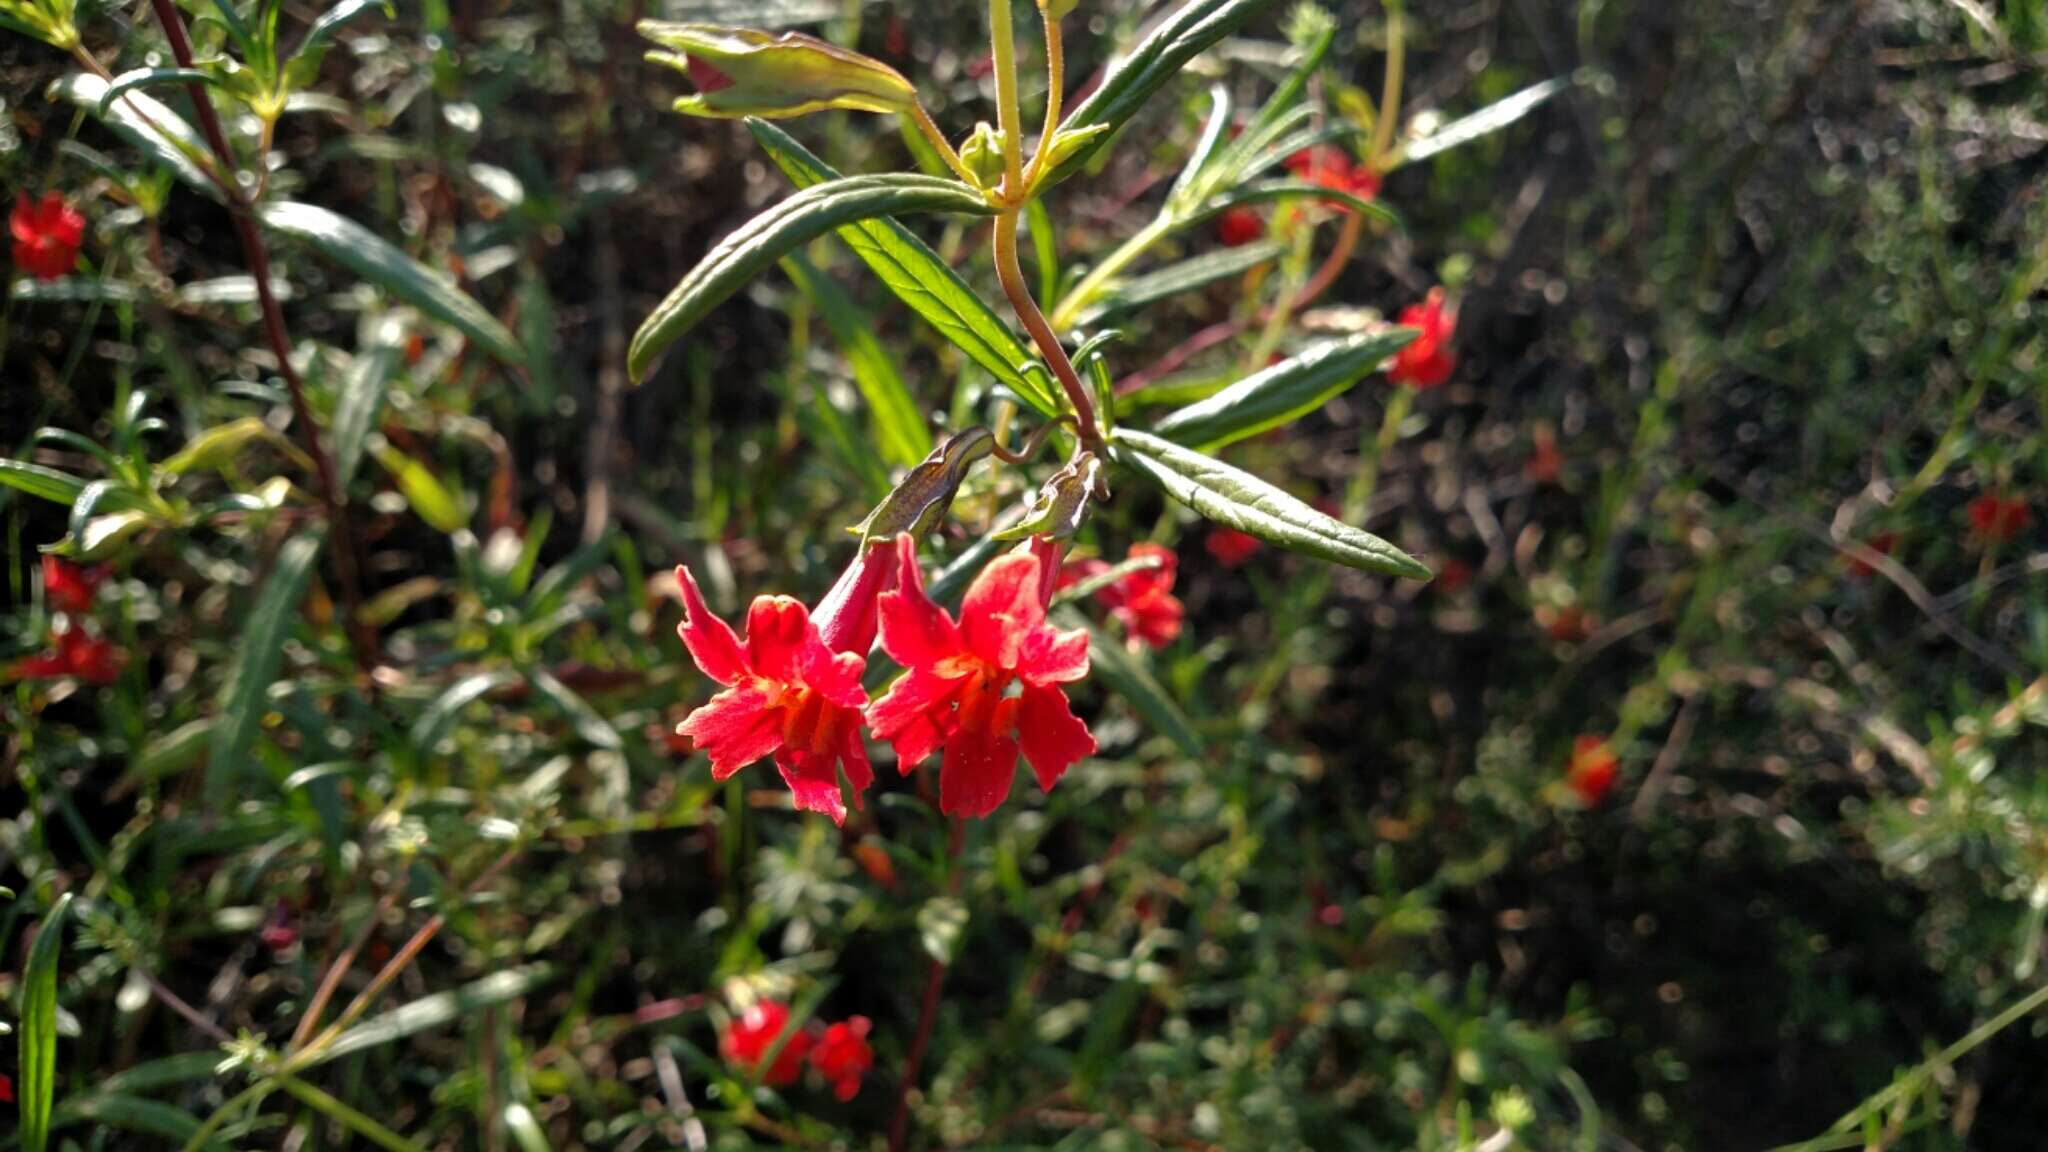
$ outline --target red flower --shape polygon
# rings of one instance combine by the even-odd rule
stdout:
[[[1085,678],[1089,667],[1087,635],[1081,631],[1061,632],[1047,624],[1039,557],[1015,552],[989,563],[965,594],[958,623],[927,597],[916,559],[914,541],[899,536],[897,589],[880,597],[880,631],[883,648],[908,671],[867,709],[875,737],[892,742],[905,774],[943,746],[940,786],[941,809],[948,815],[986,816],[998,808],[1009,792],[1020,751],[1029,762],[1042,789],[1048,792],[1071,765],[1096,750],[1095,740],[1085,724],[1073,715],[1061,685]],[[1012,683],[1021,684],[1019,695],[1008,695]]]
[[[1879,532],[1862,541],[1863,545],[1882,556],[1890,556],[1898,540],[1898,535],[1893,532]],[[1877,571],[1877,566],[1857,555],[1848,556],[1848,566],[1847,575],[1851,580],[1859,582],[1866,581]]]
[[[1967,508],[1972,537],[1983,543],[1997,543],[2011,540],[2027,528],[2031,519],[2030,509],[2023,499],[2003,497],[1998,491],[1976,497]]]
[[[90,636],[80,628],[72,627],[56,635],[56,650],[16,662],[8,671],[14,678],[34,680],[76,678],[101,687],[116,682],[125,657],[123,651],[103,638]]]
[[[1469,585],[1472,575],[1472,567],[1461,558],[1452,557],[1443,563],[1434,582],[1434,587],[1443,595],[1454,595],[1463,590]]]
[[[771,1000],[761,1000],[753,1004],[738,1018],[729,1022],[720,1042],[721,1055],[728,1065],[758,1075],[763,1084],[778,1088],[792,1084],[800,1074],[804,1058],[815,1041],[811,1034],[800,1030],[792,1032],[771,1066],[763,1070],[761,1066],[770,1050],[788,1027],[790,1013],[787,1005]]]
[[[1587,639],[1598,624],[1597,618],[1575,605],[1554,606],[1545,604],[1536,606],[1535,613],[1536,621],[1552,639],[1566,643],[1575,643]]]
[[[1155,567],[1130,573],[1094,593],[1130,636],[1155,649],[1166,647],[1179,636],[1185,608],[1171,592],[1177,575],[1177,558],[1174,552],[1157,544],[1143,543],[1132,546],[1128,555],[1132,559],[1152,559],[1157,562]]]
[[[1297,152],[1286,159],[1285,165],[1298,179],[1369,202],[1377,198],[1381,187],[1381,176],[1366,165],[1354,163],[1346,153],[1334,146],[1320,145]],[[1340,206],[1341,211],[1350,211],[1349,206]]]
[[[772,754],[799,810],[822,812],[842,826],[846,812],[839,779],[841,769],[852,786],[856,807],[873,777],[859,728],[867,697],[860,683],[873,633],[873,601],[888,567],[882,546],[866,549],[822,602],[815,619],[802,603],[785,596],[758,596],[749,611],[745,642],[706,607],[697,585],[685,567],[677,570],[687,615],[678,633],[702,672],[727,688],[688,716],[676,730],[709,753],[714,779],[725,780],[742,768]]]
[[[1567,771],[1566,784],[1586,807],[1598,807],[1615,786],[1618,774],[1618,760],[1605,740],[1597,735],[1585,734],[1577,738]]]
[[[1211,529],[1204,539],[1204,550],[1220,564],[1227,568],[1237,568],[1246,563],[1263,548],[1262,542],[1254,536],[1234,529],[1219,526]]]
[[[46,193],[39,202],[32,203],[25,192],[20,192],[10,218],[13,262],[21,271],[41,280],[54,280],[65,276],[75,267],[78,251],[84,237],[85,219],[59,193]]]
[[[850,1101],[859,1093],[863,1076],[873,1064],[874,1054],[866,1039],[871,1027],[869,1019],[862,1016],[853,1016],[844,1021],[828,1026],[810,1052],[810,1063],[823,1077],[832,1083],[835,1096],[842,1101]]]
[[[11,1077],[5,1074],[0,1074],[0,1103],[13,1104],[16,1099],[14,1085]]]
[[[258,934],[262,945],[274,953],[285,952],[298,941],[298,933],[289,909],[281,904],[275,907]]]
[[[1447,380],[1455,369],[1456,359],[1447,347],[1455,327],[1455,314],[1445,312],[1443,289],[1433,289],[1423,304],[1408,306],[1399,316],[1399,325],[1420,329],[1417,338],[1396,353],[1387,374],[1395,383],[1420,390],[1436,387]]]
[[[54,555],[44,555],[41,559],[41,570],[47,601],[54,611],[70,614],[81,614],[90,610],[97,588],[108,578],[105,567],[83,568],[69,563]]]
[[[1264,234],[1265,228],[1264,220],[1257,211],[1247,207],[1237,207],[1225,211],[1218,219],[1216,227],[1217,237],[1222,244],[1229,247],[1237,247],[1256,241]]]
[[[1532,454],[1525,464],[1525,474],[1530,481],[1537,484],[1555,484],[1563,473],[1564,457],[1558,446],[1554,435],[1547,426],[1539,426],[1534,433]]]

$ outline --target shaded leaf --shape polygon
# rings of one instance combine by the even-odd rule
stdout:
[[[210,175],[210,159],[206,145],[196,130],[166,105],[139,91],[129,91],[102,112],[99,105],[111,85],[100,77],[80,72],[53,82],[48,91],[50,98],[63,100],[87,110],[116,133],[177,176],[180,181],[219,202],[221,191]]]
[[[543,963],[505,970],[450,991],[425,996],[349,1028],[300,1067],[310,1067],[388,1044],[427,1030],[442,1027],[462,1017],[476,1014],[479,1010],[521,997],[553,978],[553,968]]]
[[[523,365],[525,352],[512,334],[449,277],[420,263],[366,228],[325,208],[298,202],[284,201],[261,204],[256,211],[265,227],[309,245],[361,277],[424,312],[457,328],[486,351],[508,364]]]
[[[281,664],[283,642],[304,593],[322,543],[317,535],[301,535],[288,540],[279,550],[277,560],[248,615],[238,645],[235,668],[219,699],[220,724],[214,729],[207,776],[207,791],[218,800],[249,765],[250,751],[268,705],[268,692]]]
[[[18,1048],[19,1054],[19,1141],[22,1152],[46,1152],[55,1096],[57,1021],[57,979],[63,932],[73,895],[67,893],[60,897],[42,922],[30,948],[20,995]]]
[[[915,464],[933,449],[931,434],[915,400],[874,331],[872,322],[833,282],[799,254],[791,254],[781,265],[800,289],[815,302],[851,366],[853,378],[868,407],[883,457],[892,465],[906,467]]]
[[[1056,614],[1062,628],[1085,628],[1089,637],[1091,676],[1127,702],[1153,730],[1169,738],[1189,757],[1201,757],[1204,753],[1203,745],[1191,721],[1145,667],[1117,640],[1078,612],[1063,610]]]
[[[1081,326],[1094,326],[1120,313],[1136,309],[1241,274],[1276,258],[1286,251],[1286,245],[1278,241],[1267,240],[1232,248],[1224,248],[1169,265],[1117,284],[1109,297],[1082,314],[1076,321]]]

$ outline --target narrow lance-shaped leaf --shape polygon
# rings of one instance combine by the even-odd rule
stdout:
[[[87,485],[86,480],[61,471],[23,461],[0,458],[0,484],[55,503],[73,505]]]
[[[1180,74],[1192,58],[1243,26],[1253,16],[1272,5],[1273,0],[1191,0],[1160,23],[1152,33],[1112,65],[1100,86],[1065,117],[1059,135],[1105,127],[1085,145],[1064,156],[1042,179],[1040,187],[1048,187],[1072,174],[1167,81]]]
[[[1251,183],[1227,191],[1209,200],[1196,215],[1190,218],[1189,224],[1198,223],[1235,207],[1250,203],[1294,199],[1307,199],[1324,201],[1365,215],[1392,227],[1404,227],[1403,221],[1393,210],[1377,201],[1363,199],[1350,193],[1311,182],[1291,180],[1275,180]]]
[[[510,365],[524,364],[524,352],[512,333],[450,278],[414,260],[392,244],[353,221],[316,205],[288,201],[261,204],[256,211],[264,227],[308,244],[326,256],[399,299],[459,329],[487,352]]]
[[[892,219],[875,218],[842,225],[835,232],[896,296],[1014,394],[1048,418],[1061,412],[1060,401],[1049,387],[1020,369],[1034,357],[1002,318],[929,247]],[[747,122],[758,143],[799,190],[837,179],[841,176],[775,125],[757,119]]]
[[[1514,123],[1570,85],[1570,78],[1560,77],[1530,86],[1408,144],[1399,151],[1399,162],[1404,163],[1420,161],[1483,137]]]
[[[239,638],[235,668],[218,704],[222,722],[214,731],[207,775],[208,792],[218,799],[245,770],[256,734],[268,705],[268,693],[280,666],[284,638],[304,593],[321,545],[321,537],[303,534],[284,543]]]
[[[1075,322],[1082,327],[1092,327],[1121,314],[1243,273],[1277,258],[1286,251],[1287,246],[1279,241],[1266,240],[1233,248],[1224,248],[1169,265],[1119,283],[1108,298],[1079,316]]]
[[[1429,579],[1431,571],[1391,543],[1328,516],[1254,476],[1214,458],[1153,435],[1120,428],[1112,434],[1111,448],[1114,458],[1157,484],[1165,493],[1206,518],[1285,548],[1359,569],[1415,579]]]
[[[1315,345],[1302,353],[1233,384],[1203,400],[1170,413],[1153,428],[1158,435],[1185,445],[1214,449],[1285,424],[1319,408],[1381,366],[1385,360],[1416,337],[1414,328],[1390,328]]]
[[[986,216],[994,210],[978,192],[957,181],[910,175],[852,177],[810,187],[759,215],[714,247],[640,326],[628,350],[628,372],[635,384],[644,380],[664,350],[760,272],[811,239],[844,224],[884,216],[926,212],[950,212]]]
[[[107,80],[81,72],[53,82],[48,91],[51,99],[60,99],[83,108],[189,186],[218,201],[221,192],[209,174],[210,155],[200,135],[171,108],[139,91],[127,91],[102,109],[101,105],[111,86]]]
[[[378,325],[367,346],[358,350],[343,379],[335,403],[332,420],[337,485],[346,492],[364,455],[370,433],[375,429],[388,394],[389,382],[399,363],[403,325],[389,318]]]
[[[21,1152],[46,1152],[55,1096],[57,1021],[57,982],[62,936],[72,896],[68,893],[60,897],[40,926],[29,953],[22,984],[19,1019],[19,1137]]]
[[[447,992],[431,994],[371,1018],[344,1031],[316,1055],[308,1058],[300,1067],[307,1068],[396,1041],[433,1028],[441,1027],[484,1009],[522,996],[552,979],[554,969],[541,963],[502,971]]]

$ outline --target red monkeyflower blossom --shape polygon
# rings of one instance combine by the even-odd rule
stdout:
[[[1123,627],[1128,635],[1153,648],[1167,647],[1180,635],[1185,607],[1172,593],[1177,573],[1177,557],[1173,551],[1157,544],[1141,543],[1130,548],[1129,558],[1155,560],[1155,566],[1130,573],[1094,593]],[[1105,572],[1108,566],[1098,560],[1071,566],[1060,582],[1064,585]]]
[[[847,815],[839,780],[841,769],[852,786],[856,807],[873,778],[860,731],[866,694],[861,684],[865,655],[874,635],[874,599],[887,572],[886,550],[879,545],[865,548],[813,614],[792,597],[758,596],[749,610],[744,641],[708,609],[687,567],[676,570],[687,611],[679,635],[702,672],[726,688],[683,720],[676,730],[709,754],[714,779],[723,781],[749,764],[772,755],[800,810],[824,813],[840,826]]]
[[[1596,735],[1584,734],[1577,738],[1567,770],[1566,784],[1586,807],[1598,807],[1615,786],[1618,775],[1618,760],[1606,740]]]
[[[11,1077],[5,1074],[0,1074],[0,1103],[11,1104],[16,1102],[16,1096],[13,1081]]]
[[[811,1066],[832,1084],[835,1096],[842,1101],[850,1101],[858,1094],[864,1076],[874,1062],[874,1054],[866,1038],[871,1028],[871,1021],[863,1016],[853,1016],[844,1021],[828,1025],[809,1052]]]
[[[1246,563],[1264,547],[1258,538],[1235,529],[1218,526],[1210,529],[1204,540],[1204,550],[1220,564],[1227,568],[1237,568]]]
[[[1524,473],[1530,481],[1536,484],[1556,484],[1563,473],[1565,459],[1549,426],[1540,426],[1534,431],[1532,452],[1525,464]]]
[[[1228,247],[1237,247],[1257,241],[1265,233],[1265,222],[1257,211],[1248,207],[1236,207],[1223,212],[1217,221],[1216,230],[1218,241]]]
[[[1995,491],[1981,495],[1970,502],[1967,509],[1973,538],[1982,543],[1998,543],[2012,540],[2027,528],[2031,519],[2030,509],[2023,499],[2006,497]]]
[[[1398,324],[1420,330],[1417,338],[1396,353],[1387,374],[1395,383],[1419,390],[1433,388],[1448,380],[1456,365],[1455,356],[1447,349],[1455,327],[1455,313],[1446,313],[1445,295],[1441,287],[1432,290],[1423,304],[1408,306],[1399,316]]]
[[[1461,558],[1453,557],[1442,563],[1432,587],[1443,595],[1454,595],[1462,591],[1470,584],[1473,573],[1472,566]]]
[[[8,671],[14,678],[34,680],[47,679],[76,678],[101,687],[116,682],[126,655],[109,640],[88,635],[83,629],[72,627],[56,635],[56,650],[16,662]]]
[[[47,602],[54,611],[75,615],[89,611],[98,587],[107,579],[107,570],[103,567],[84,568],[71,564],[56,556],[46,554],[41,559],[41,571]]]
[[[1319,145],[1295,153],[1286,159],[1285,165],[1297,178],[1324,188],[1368,201],[1376,199],[1381,189],[1381,176],[1367,165],[1355,163],[1342,149],[1327,145]],[[1347,205],[1341,211],[1351,211]]]
[[[259,939],[263,946],[274,953],[287,951],[298,941],[298,932],[290,910],[282,903],[273,908],[259,932]]]
[[[758,1075],[762,1083],[778,1089],[793,1084],[801,1073],[803,1061],[815,1041],[810,1033],[800,1030],[792,1032],[771,1065],[765,1069],[761,1067],[769,1051],[789,1026],[789,1006],[774,1000],[759,1000],[727,1024],[720,1043],[721,1055],[728,1065]]]
[[[1847,577],[1853,581],[1860,582],[1869,580],[1877,572],[1877,566],[1858,555],[1852,554],[1847,557]],[[1891,556],[1899,538],[1897,533],[1887,531],[1874,534],[1861,542],[1866,547],[1882,556]]]
[[[19,194],[9,220],[13,261],[18,269],[40,280],[53,280],[63,277],[73,270],[84,234],[85,218],[56,192],[47,193],[38,201],[32,203],[24,192]]]
[[[892,742],[905,774],[943,746],[939,798],[945,814],[985,817],[1002,804],[1011,786],[1020,752],[1030,762],[1041,789],[1048,791],[1072,764],[1095,751],[1096,742],[1085,724],[1073,715],[1061,685],[1083,679],[1090,668],[1086,632],[1056,630],[1046,621],[1047,588],[1040,557],[1022,552],[1002,556],[983,569],[966,593],[957,622],[926,595],[912,539],[898,537],[899,572],[896,589],[880,597],[880,632],[883,649],[908,670],[866,712],[875,737]]]

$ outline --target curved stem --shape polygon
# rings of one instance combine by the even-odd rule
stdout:
[[[957,151],[946,138],[920,102],[915,102],[909,114],[912,121],[956,176],[972,186],[978,186],[978,182],[959,156]]]
[[[1379,171],[1392,145],[1395,129],[1399,119],[1399,108],[1402,92],[1404,61],[1403,15],[1400,3],[1389,4],[1388,43],[1388,56],[1380,106],[1375,124],[1367,166],[1375,171]]]
[[[1024,179],[1024,188],[1035,187],[1048,158],[1059,124],[1062,111],[1064,72],[1063,40],[1058,18],[1041,3],[1040,8],[1044,29],[1047,59],[1048,85],[1046,100],[1044,125]]]
[[[1082,382],[1054,332],[1032,298],[1024,282],[1017,254],[1018,214],[1011,210],[997,218],[994,231],[994,257],[1000,282],[1009,301],[1063,389],[1079,423],[1078,434],[1083,446],[1100,456],[1104,451],[1097,415],[1088,389]]]
[[[1038,453],[1053,431],[1062,426],[1073,426],[1076,422],[1072,415],[1063,415],[1036,428],[1017,451],[1012,452],[1003,446],[1000,430],[992,447],[992,453],[1000,460],[1008,464],[1019,465],[1027,462]],[[1008,413],[1009,409],[1006,405],[1004,412]]]

